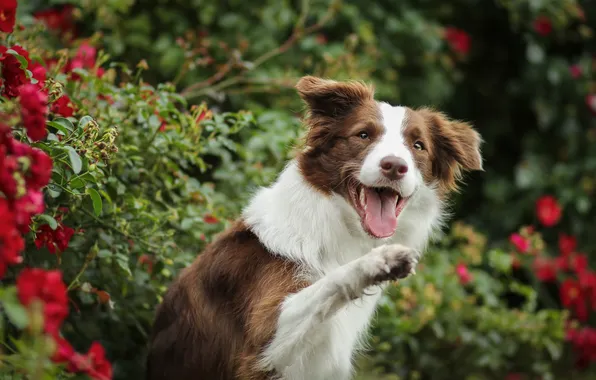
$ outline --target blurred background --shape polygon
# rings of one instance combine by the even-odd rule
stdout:
[[[92,340],[100,341],[113,367],[114,379],[140,379],[153,312],[169,282],[220,231],[236,217],[255,187],[272,182],[304,132],[300,123],[303,107],[293,87],[300,76],[310,74],[336,79],[359,79],[375,84],[378,99],[412,107],[430,105],[474,125],[484,138],[485,172],[468,175],[461,193],[453,198],[453,218],[442,238],[431,246],[417,275],[388,290],[374,323],[369,347],[358,361],[358,379],[594,379],[596,354],[596,271],[596,70],[595,49],[596,3],[588,0],[349,0],[263,0],[259,2],[200,0],[28,0],[19,2],[17,18],[25,26],[14,34],[56,81],[63,82],[76,116],[90,114],[102,128],[118,127],[117,152],[99,177],[81,179],[101,191],[100,201],[63,194],[48,200],[48,209],[69,206],[61,222],[84,231],[73,236],[59,263],[66,279],[81,281],[71,294],[73,305],[61,332],[77,349],[86,350]],[[27,250],[39,266],[54,263],[52,253],[29,244]]]

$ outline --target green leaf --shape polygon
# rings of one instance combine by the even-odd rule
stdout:
[[[93,118],[90,116],[86,115],[80,119],[78,124],[78,128],[82,130],[86,125],[92,122],[93,122]]]
[[[27,69],[28,67],[28,62],[26,58],[22,56],[14,50],[13,49],[9,49],[5,52],[12,55],[19,61],[21,70],[22,69]]]
[[[26,309],[22,306],[18,299],[16,295],[16,288],[12,287],[5,290],[2,294],[2,303],[4,310],[6,314],[10,320],[17,328],[22,329],[26,327],[29,323],[28,316]]]
[[[39,219],[45,220],[52,230],[56,230],[57,226],[58,226],[57,222],[52,216],[45,214],[41,214],[40,216],[39,214]]]
[[[48,125],[53,127],[57,129],[67,135],[74,131],[74,126],[71,121],[65,118],[58,118],[50,122],[49,120],[47,123]]]
[[[91,188],[86,188],[86,193],[90,195],[92,202],[94,211],[97,217],[101,214],[102,210],[102,199],[99,193],[95,189]]]
[[[73,147],[69,146],[65,147],[68,151],[72,169],[75,174],[81,173],[80,172],[82,168],[82,163],[81,159],[78,154]]]

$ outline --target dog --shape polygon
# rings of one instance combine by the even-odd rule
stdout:
[[[358,81],[337,81],[310,76],[299,79],[296,88],[307,107],[305,143],[271,186],[258,190],[233,226],[217,237],[171,285],[156,313],[147,361],[147,380],[345,380],[352,377],[354,353],[361,347],[377,303],[388,281],[405,278],[413,272],[426,245],[444,223],[449,195],[456,191],[463,172],[482,170],[481,137],[468,123],[454,120],[429,108],[413,109],[375,101],[373,87]]]

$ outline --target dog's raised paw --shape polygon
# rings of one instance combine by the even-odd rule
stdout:
[[[415,267],[418,262],[418,253],[414,249],[398,244],[392,244],[390,245],[384,245],[376,248],[363,258],[366,262],[369,272],[371,282],[375,284],[391,280],[403,279],[411,274],[415,274]]]

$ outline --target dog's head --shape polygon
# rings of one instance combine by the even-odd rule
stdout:
[[[319,190],[327,194],[336,193],[343,197],[359,215],[363,229],[374,238],[384,238],[392,236],[396,230],[399,216],[420,189],[425,188],[441,199],[457,188],[457,183],[464,171],[482,170],[482,160],[480,152],[481,136],[469,125],[462,122],[449,120],[444,114],[426,108],[415,110],[405,107],[396,107],[374,100],[374,89],[359,82],[340,82],[308,76],[302,78],[297,85],[298,92],[308,106],[306,146],[298,158],[301,171],[306,180]]]

